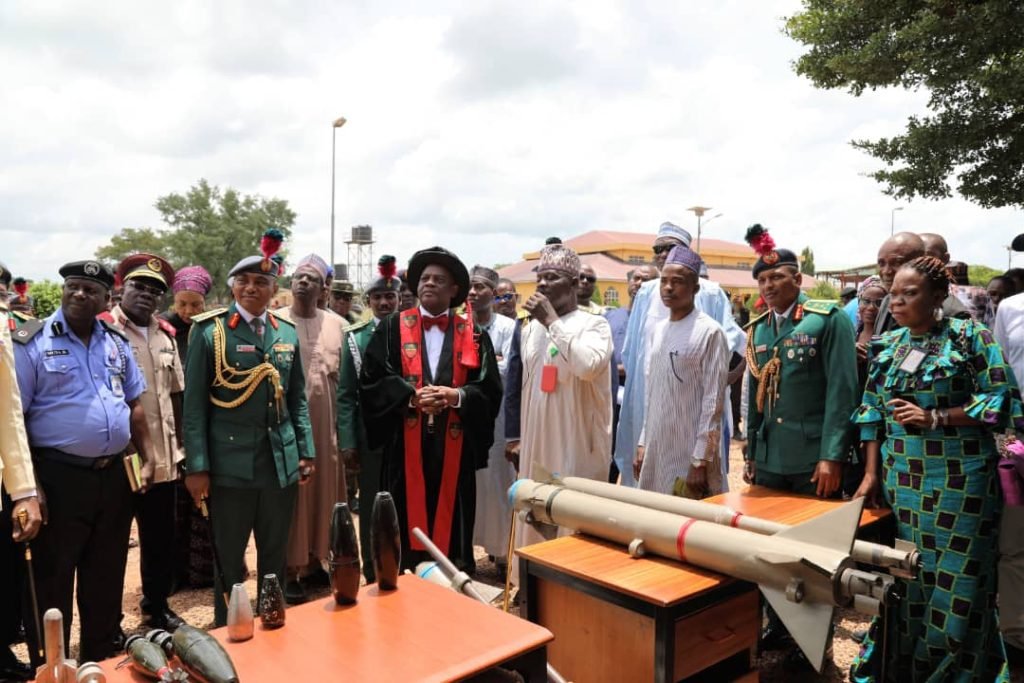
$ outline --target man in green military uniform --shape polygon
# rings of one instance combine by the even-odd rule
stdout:
[[[352,283],[343,279],[334,279],[331,284],[330,291],[329,307],[334,312],[346,320],[347,323],[352,324],[358,323],[358,318],[352,313],[352,309],[354,292],[354,287]]]
[[[801,276],[798,259],[792,251],[777,248],[765,229],[756,224],[747,231],[747,239],[760,255],[753,269],[760,293],[770,309],[748,325],[747,363],[750,370],[747,429],[748,449],[745,458],[744,479],[774,489],[830,497],[838,490],[852,435],[849,420],[859,401],[854,338],[851,322],[834,301],[813,301],[800,291]]]
[[[396,258],[385,254],[378,262],[379,276],[366,288],[366,300],[372,311],[372,319],[348,327],[342,348],[340,374],[337,398],[338,432],[339,449],[346,466],[346,473],[357,473],[359,494],[363,501],[362,511],[359,515],[359,533],[363,542],[361,546],[363,572],[368,584],[376,581],[369,540],[372,505],[375,495],[381,488],[382,450],[369,448],[360,405],[359,376],[366,347],[379,322],[397,309],[399,293],[402,284],[396,273]]]
[[[800,291],[801,277],[797,255],[788,249],[777,249],[768,231],[756,224],[747,230],[746,241],[760,254],[752,272],[769,310],[748,325],[746,359],[750,374],[747,419],[747,449],[744,460],[744,481],[774,489],[829,498],[838,492],[852,436],[850,418],[859,402],[854,333],[849,318],[835,301],[813,301]],[[788,644],[788,635],[774,611],[768,608],[768,624],[761,634],[761,649],[770,650]],[[807,662],[798,648],[791,649],[792,666]]]
[[[299,352],[299,340],[294,327],[266,310],[277,288],[278,265],[270,259],[274,252],[264,248],[264,255],[244,258],[229,272],[234,304],[194,317],[188,350],[184,399],[184,433],[186,457],[186,485],[197,506],[208,496],[213,538],[227,586],[215,583],[215,623],[219,626],[226,624],[226,605],[221,595],[234,583],[243,581],[244,552],[251,532],[255,532],[259,580],[270,573],[285,577],[288,534],[299,483],[306,483],[313,471],[314,450]]]

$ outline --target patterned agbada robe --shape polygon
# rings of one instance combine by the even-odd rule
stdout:
[[[341,350],[346,324],[344,318],[319,309],[312,318],[302,318],[291,314],[290,309],[284,308],[274,312],[279,316],[292,321],[299,337],[301,362],[306,379],[305,388],[317,457],[311,481],[299,487],[289,535],[287,558],[288,567],[301,569],[318,560],[322,562],[328,560],[330,511],[336,502],[344,502],[347,498],[344,468],[338,456],[336,423],[337,419],[336,395],[338,386]]]
[[[917,336],[904,328],[889,332],[871,344],[872,361],[863,400],[853,420],[861,426],[861,439],[880,441],[884,493],[896,516],[898,538],[913,542],[923,555],[919,578],[906,582],[907,594],[896,611],[889,648],[888,677],[900,681],[1009,681],[1006,657],[995,606],[996,589],[997,535],[1002,498],[996,475],[997,452],[992,432],[1012,427],[1024,428],[1019,389],[992,334],[982,323],[947,318],[925,335]],[[903,397],[925,409],[961,407],[983,425],[932,429],[900,425],[893,420],[889,400]],[[882,655],[877,617],[851,669],[851,681],[876,681]],[[915,348],[927,353],[916,369],[907,357]]]

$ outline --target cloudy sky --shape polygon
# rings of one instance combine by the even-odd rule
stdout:
[[[517,2],[263,0],[70,2],[35,0],[0,5],[0,75],[4,84],[0,145],[1,259],[18,273],[50,278],[63,261],[86,257],[123,227],[161,226],[153,204],[158,195],[185,191],[200,178],[247,193],[286,198],[298,215],[292,253],[330,252],[331,121],[342,114],[350,121],[337,134],[337,240],[343,242],[352,224],[373,224],[382,251],[406,258],[417,248],[442,243],[471,263],[509,262],[553,234],[569,236],[593,229],[653,231],[664,219],[695,227],[686,207],[704,203],[723,215],[707,226],[706,236],[739,241],[750,222],[767,224],[781,245],[814,248],[819,269],[873,262],[878,243],[888,235],[894,206],[897,229],[944,232],[957,259],[1006,267],[1006,244],[1024,225],[1014,210],[983,210],[960,200],[895,202],[864,174],[877,165],[847,141],[899,132],[908,114],[923,111],[924,94],[890,91],[853,98],[845,93],[817,91],[790,70],[799,48],[781,33],[782,18],[800,8],[796,0]]]

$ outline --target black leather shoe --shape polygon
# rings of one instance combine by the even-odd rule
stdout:
[[[151,629],[160,629],[172,632],[185,623],[183,619],[167,606],[153,611],[143,610],[143,623]]]
[[[9,648],[3,646],[0,650],[0,681],[30,681],[34,678],[32,669],[30,665],[20,661]]]
[[[284,589],[284,595],[286,604],[291,605],[297,605],[307,602],[308,597],[302,584],[297,580],[291,579],[286,582]]]

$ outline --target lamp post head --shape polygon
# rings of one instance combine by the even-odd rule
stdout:
[[[693,212],[697,217],[701,217],[708,211],[713,207],[706,207],[697,205],[697,206],[690,207],[686,210]]]
[[[339,128],[345,125],[348,120],[343,116],[336,119],[333,123],[333,128]]]

